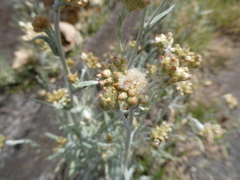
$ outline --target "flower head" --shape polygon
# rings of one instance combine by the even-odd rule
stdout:
[[[151,4],[151,0],[121,0],[124,5],[128,10],[130,12],[138,9],[142,9]]]
[[[34,29],[35,32],[41,32],[45,29],[46,29],[50,26],[50,22],[48,18],[38,15],[36,16],[32,19],[32,25]]]
[[[144,73],[135,68],[131,69],[127,69],[126,62],[126,58],[120,58],[114,57],[112,61],[102,64],[102,72],[96,76],[100,79],[99,83],[103,88],[103,92],[99,95],[100,101],[100,106],[105,110],[115,109],[121,106],[119,105],[121,104],[127,109],[132,106],[139,104],[139,103],[144,104],[146,103],[145,97],[147,93],[148,81],[145,77]]]

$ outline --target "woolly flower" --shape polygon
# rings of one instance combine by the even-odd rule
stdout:
[[[125,75],[121,76],[118,81],[118,87],[122,89],[124,91],[128,91],[132,89],[136,92],[136,95],[146,94],[147,90],[147,87],[148,81],[145,77],[145,74],[137,69],[135,68],[128,70]]]
[[[103,87],[103,92],[99,95],[100,103],[100,107],[104,110],[112,110],[116,109],[120,107],[127,109],[140,103],[144,105],[146,102],[145,97],[147,93],[147,89],[148,83],[147,79],[145,78],[145,74],[135,68],[131,69],[127,69],[126,62],[126,58],[120,58],[115,57],[110,62],[110,60],[106,63],[102,64],[102,71],[96,76],[100,79],[98,84]]]
[[[227,104],[229,109],[233,110],[233,109],[237,108],[238,104],[238,99],[231,94],[227,94],[223,95],[223,97],[225,100]]]
[[[121,0],[124,5],[128,10],[130,12],[138,9],[142,9],[151,4],[151,0]]]

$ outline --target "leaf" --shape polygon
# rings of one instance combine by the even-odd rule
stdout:
[[[147,33],[157,25],[166,15],[172,11],[175,6],[174,4],[173,6],[172,6],[160,14],[155,17],[154,18],[151,23],[146,26],[143,31],[144,31],[145,35]]]
[[[58,50],[54,40],[53,39],[48,37],[49,36],[42,35],[38,35],[40,36],[37,36],[31,40],[27,42],[31,42],[36,40],[37,39],[41,39],[45,41],[50,47],[54,55],[59,56]]]
[[[74,92],[75,92],[84,88],[88,86],[97,85],[98,83],[98,81],[91,80],[93,81],[84,81],[79,83],[75,85],[74,83],[73,87],[75,88]]]
[[[50,138],[54,140],[57,140],[58,138],[59,137],[51,133],[47,132],[44,133],[45,136]]]

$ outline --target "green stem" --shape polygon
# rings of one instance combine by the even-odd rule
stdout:
[[[60,18],[60,13],[61,9],[58,5],[58,0],[55,0],[54,3],[54,21],[55,35],[55,39],[58,51],[59,56],[62,64],[63,65],[63,69],[64,73],[63,73],[65,85],[66,87],[69,91],[71,102],[71,106],[73,102],[73,96],[70,84],[68,81],[67,75],[71,72],[70,71],[67,65],[65,57],[65,54],[62,47],[60,32],[60,26],[59,28]]]
[[[145,18],[146,14],[147,8],[145,8],[142,13],[141,21],[140,22],[140,26],[138,32],[136,43],[132,52],[129,60],[128,61],[128,68],[130,68],[134,59],[134,58],[136,55],[138,48],[143,36],[143,31]]]

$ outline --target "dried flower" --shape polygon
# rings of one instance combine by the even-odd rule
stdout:
[[[50,26],[50,22],[48,18],[38,15],[39,16],[35,16],[32,20],[32,25],[34,29],[35,32],[41,32],[45,29],[46,29]]]
[[[231,94],[227,94],[223,95],[223,96],[227,104],[229,109],[233,110],[233,109],[237,108],[238,104],[238,99]]]
[[[88,0],[65,0],[66,2],[74,6],[84,6],[88,4]]]
[[[109,143],[113,142],[114,138],[115,137],[111,134],[107,134],[105,137],[105,141],[108,143]]]

